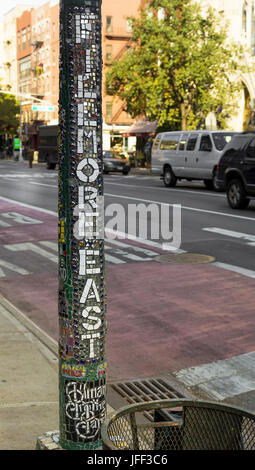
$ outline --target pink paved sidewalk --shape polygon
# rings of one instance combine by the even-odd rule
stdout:
[[[108,265],[106,270],[107,292],[107,357],[109,368],[108,380],[117,380],[160,375],[197,365],[227,358],[254,350],[254,308],[255,300],[254,281],[237,274],[209,265],[174,265],[166,263],[145,262],[122,265]],[[0,279],[0,292],[11,302],[43,329],[57,340],[58,335],[57,288],[57,272],[30,276],[17,276],[13,279]]]

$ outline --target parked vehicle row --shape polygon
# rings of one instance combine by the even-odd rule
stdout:
[[[216,174],[217,164],[224,148],[236,133],[231,131],[210,131],[189,131],[167,132],[157,134],[152,149],[152,174],[159,174],[167,187],[175,187],[177,180],[185,179],[189,181],[196,180],[203,180],[205,185],[208,189],[217,189]]]
[[[152,174],[160,174],[166,187],[174,187],[178,180],[185,179],[189,181],[194,180],[204,180],[205,186],[209,189],[213,189],[217,191],[226,191],[228,202],[231,208],[238,209],[242,209],[248,206],[250,199],[255,198],[255,131],[248,131],[240,133],[228,131],[187,131],[185,132],[168,132],[157,134],[152,149]]]

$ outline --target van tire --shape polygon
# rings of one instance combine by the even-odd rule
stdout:
[[[221,191],[221,190],[218,185],[217,182],[216,178],[216,174],[214,173],[212,180],[207,180],[209,179],[204,180],[204,183],[207,189],[212,190],[219,192]]]
[[[176,185],[177,179],[170,167],[166,167],[164,170],[163,179],[164,185],[167,187],[173,187]]]
[[[48,170],[52,169],[53,171],[56,167],[56,163],[54,163],[50,162],[49,158],[47,158],[46,162],[46,166]]]
[[[56,168],[56,164],[54,163],[48,163],[47,165],[47,169],[52,170],[54,170]]]
[[[205,187],[210,190],[214,189],[213,182],[214,181],[210,180],[206,179],[207,180],[204,180]]]

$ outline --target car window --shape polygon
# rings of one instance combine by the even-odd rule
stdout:
[[[212,144],[211,139],[209,135],[202,135],[201,137],[199,151],[211,151],[212,149]]]
[[[241,135],[237,135],[231,140],[226,149],[226,151],[234,151],[239,152],[245,150],[245,149],[247,146],[247,136],[242,134]]]
[[[251,141],[247,149],[247,157],[251,158],[255,158],[255,136]]]
[[[223,150],[227,143],[231,142],[231,141],[235,134],[225,133],[221,132],[223,133],[213,133],[213,139],[215,146],[217,150]]]
[[[187,145],[186,150],[191,151],[195,149],[196,144],[198,136],[198,134],[190,134],[190,135]]]
[[[161,135],[158,135],[155,140],[153,146],[154,149],[157,149],[158,147],[159,141],[160,143]]]
[[[179,145],[179,150],[181,151],[185,149],[185,146],[187,142],[188,136],[188,134],[182,134]]]
[[[179,139],[179,135],[164,135],[162,139],[160,145],[160,150],[176,150],[178,145]]]
[[[103,158],[117,158],[117,155],[113,152],[109,151],[105,151],[104,153],[103,151]]]

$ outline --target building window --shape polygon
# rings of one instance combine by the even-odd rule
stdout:
[[[112,32],[113,28],[112,27],[112,16],[107,16],[106,19],[106,31],[108,32]]]
[[[126,21],[126,30],[129,34],[130,33],[132,32],[132,21],[129,17]]]
[[[31,37],[31,30],[29,25],[27,28],[27,39],[28,45],[30,45]]]
[[[242,29],[245,34],[247,31],[247,7],[246,2],[243,7],[242,14]]]
[[[26,28],[23,28],[22,31],[22,49],[25,49],[26,47]]]
[[[111,62],[112,60],[112,45],[106,45],[106,60],[107,62]]]
[[[159,8],[158,13],[158,19],[160,20],[164,20],[165,14],[165,8]]]
[[[30,57],[20,60],[19,67],[20,78],[21,80],[30,77],[31,69],[31,58]]]
[[[255,10],[253,6],[252,11],[252,15],[251,19],[252,23],[251,28],[251,47],[252,55],[255,55]]]
[[[17,38],[18,47],[18,51],[20,51],[21,47],[21,38],[20,31],[18,31]]]
[[[107,119],[111,119],[112,117],[112,102],[107,102],[106,105],[106,117]]]

